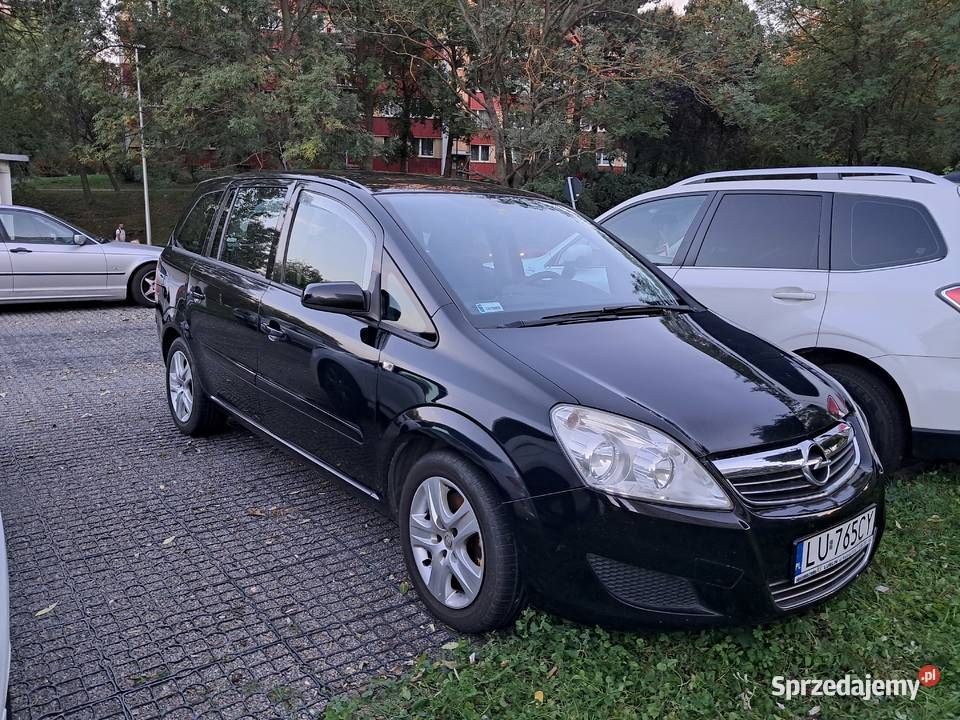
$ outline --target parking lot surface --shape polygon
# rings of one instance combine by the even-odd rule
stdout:
[[[168,416],[153,311],[120,305],[0,307],[0,501],[10,562],[12,669],[10,689],[15,720],[51,717],[307,717],[318,714],[331,696],[354,690],[376,676],[400,673],[414,657],[449,640],[445,629],[434,626],[412,591],[406,593],[395,525],[331,479],[248,432],[233,428],[211,438],[192,440],[179,434]]]

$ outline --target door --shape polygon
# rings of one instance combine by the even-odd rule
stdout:
[[[76,233],[74,229],[47,216],[24,210],[4,210],[0,216],[8,237],[7,248],[13,276],[13,290],[18,299],[76,298],[103,297],[107,295],[106,260],[102,247],[83,235],[83,245],[75,244]]]
[[[190,270],[185,311],[193,347],[198,358],[204,384],[211,394],[259,423],[262,416],[256,389],[257,358],[259,337],[258,314],[260,300],[268,284],[267,278],[273,269],[288,188],[281,186],[245,186],[232,194],[229,216],[225,218],[223,234],[214,240],[210,254],[197,258]]]
[[[361,205],[331,189],[327,195],[307,189],[299,193],[290,227],[283,262],[260,304],[260,372],[258,380],[268,429],[356,483],[369,487],[377,487],[374,450],[376,393],[378,372],[377,325],[376,319],[308,308],[301,304],[302,290],[310,283],[326,281],[353,281],[371,293],[381,239],[380,227]]]
[[[0,300],[9,299],[12,297],[13,282],[12,269],[10,258],[4,238],[3,230],[0,228]]]
[[[602,226],[673,278],[680,265],[710,203],[711,193],[694,193],[650,199],[630,206],[603,220]]]
[[[713,200],[715,208],[704,224],[675,280],[707,307],[777,345],[792,350],[816,345],[828,290],[827,247],[829,235],[830,197],[816,193],[728,192]]]

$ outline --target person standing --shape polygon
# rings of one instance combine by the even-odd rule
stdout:
[[[123,223],[120,223],[115,231],[115,240],[119,242],[126,242],[126,233],[125,228]]]

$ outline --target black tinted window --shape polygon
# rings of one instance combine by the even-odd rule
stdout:
[[[706,199],[707,195],[696,195],[664,198],[643,203],[626,209],[603,223],[604,227],[612,232],[636,251],[657,264],[672,264],[689,228]]]
[[[696,261],[696,266],[798,269],[815,269],[818,264],[818,247],[821,212],[821,198],[815,195],[763,194],[728,194],[723,197],[711,222]]]
[[[270,273],[279,237],[279,232],[284,210],[285,187],[252,187],[238,190],[236,196],[223,240],[221,259],[231,264],[251,270],[265,276]]]
[[[411,288],[390,257],[384,253],[381,275],[381,299],[383,320],[388,324],[425,337],[432,337],[435,333],[432,322]]]
[[[838,195],[834,198],[831,268],[838,270],[853,270],[894,266],[938,258],[944,256],[944,247],[940,234],[926,210],[918,203],[877,197],[848,195]]]
[[[352,281],[368,289],[375,244],[373,233],[354,212],[339,202],[310,192],[303,192],[300,196],[290,234],[284,270],[284,282],[302,289],[310,283],[329,281]]]
[[[211,192],[203,195],[198,199],[181,225],[175,237],[174,244],[184,249],[197,253],[201,253],[211,228],[211,224],[214,218],[222,196],[222,192]]]

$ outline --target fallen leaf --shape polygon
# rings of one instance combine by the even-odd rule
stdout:
[[[470,664],[475,664],[476,660],[476,653],[474,652],[470,654],[468,659]]]
[[[262,510],[258,508],[249,508],[246,512],[247,516],[258,517],[265,517],[266,513]]]
[[[409,584],[404,579],[399,585],[399,590],[402,595],[405,595],[409,590]]]
[[[902,530],[903,529],[900,523],[898,523],[900,522],[895,520],[895,525],[898,530]]]
[[[543,703],[545,698],[544,694],[542,690],[537,690],[534,694],[534,700],[538,703]]]
[[[552,678],[558,671],[558,666],[554,665],[547,674],[547,678]]]
[[[41,617],[49,613],[57,607],[58,603],[55,602],[38,611],[34,615],[34,617]]]
[[[444,644],[440,647],[444,650],[454,650],[459,646],[459,642],[455,641],[451,641]]]
[[[808,713],[808,716],[812,716],[810,717],[816,716],[820,714],[821,708],[820,706],[813,706]]]
[[[162,545],[167,546],[173,543],[176,538],[176,536],[170,536],[162,541]]]
[[[885,593],[889,592],[890,588],[888,586],[882,585],[878,585],[875,589],[876,591],[881,593]]]
[[[939,515],[935,514],[927,518],[927,522],[938,523],[943,521],[943,520]]]

